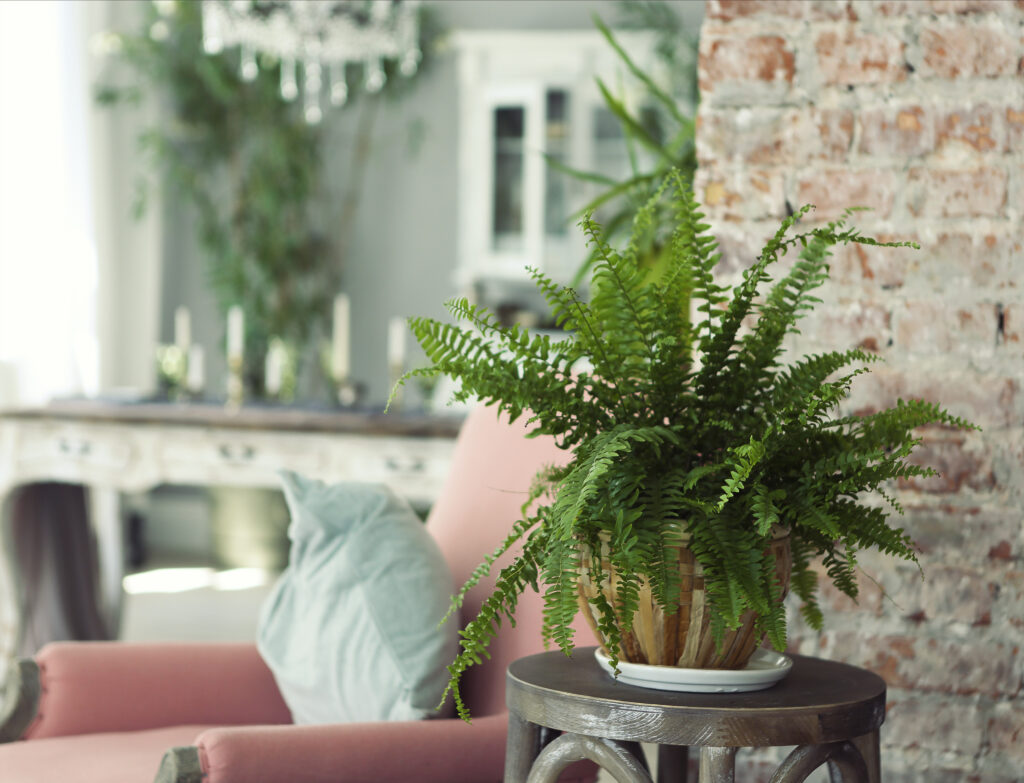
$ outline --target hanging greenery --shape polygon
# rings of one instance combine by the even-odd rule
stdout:
[[[667,3],[654,0],[630,0],[621,4],[620,28],[650,31],[654,36],[653,46],[665,84],[660,84],[657,79],[633,60],[599,16],[593,16],[595,25],[643,91],[633,111],[600,77],[596,81],[606,108],[616,119],[621,129],[629,163],[629,175],[623,179],[616,179],[601,171],[585,171],[567,166],[556,157],[547,154],[546,159],[553,168],[596,188],[598,192],[571,218],[575,221],[588,214],[601,213],[605,234],[614,242],[628,239],[633,214],[646,204],[670,171],[675,171],[688,183],[692,183],[696,167],[694,114],[698,98],[696,72],[696,38],[688,34],[676,13]],[[644,240],[646,244],[640,249],[644,265],[659,270],[665,262],[662,254],[673,228],[673,213],[661,206],[654,218],[654,228]],[[579,285],[597,258],[596,250],[592,249],[577,273],[572,285]]]
[[[348,171],[341,172],[341,194],[334,193],[326,180],[322,127],[305,122],[300,104],[281,98],[279,62],[261,55],[257,77],[248,82],[240,77],[238,51],[206,54],[202,44],[201,2],[164,2],[146,4],[139,34],[118,36],[115,60],[126,68],[114,68],[96,89],[96,100],[109,107],[154,97],[160,102],[160,119],[139,136],[140,149],[150,164],[149,179],[140,186],[137,212],[145,211],[147,192],[166,183],[171,193],[189,203],[197,221],[199,242],[208,262],[208,279],[223,315],[233,305],[240,305],[246,314],[245,377],[250,393],[262,391],[263,358],[272,337],[285,340],[306,360],[315,356],[315,341],[328,330],[332,299],[342,285],[346,232],[351,231],[362,184],[363,166],[368,159],[375,105],[384,95],[405,90],[410,78],[397,76],[389,62],[385,90],[372,97],[359,92],[350,73],[352,110],[361,112]],[[430,48],[422,44],[424,70]],[[424,28],[424,39],[434,36]]]

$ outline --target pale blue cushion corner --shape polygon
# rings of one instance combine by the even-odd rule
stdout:
[[[273,673],[296,724],[418,719],[448,715],[435,710],[448,679],[446,667],[458,652],[458,622],[439,623],[448,609],[453,588],[452,575],[438,547],[410,506],[384,485],[347,482],[328,485],[290,472],[280,474],[291,517],[289,532],[292,546],[289,563],[262,608],[257,647]]]

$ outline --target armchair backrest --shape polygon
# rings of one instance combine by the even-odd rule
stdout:
[[[500,544],[520,517],[520,510],[536,472],[545,465],[565,463],[568,453],[557,448],[552,437],[527,438],[524,418],[511,425],[505,416],[499,418],[494,409],[480,405],[470,412],[457,439],[451,470],[427,521],[427,526],[438,542],[451,568],[457,587],[462,585],[484,558]],[[515,628],[505,622],[489,649],[492,657],[482,665],[472,667],[464,676],[461,691],[474,717],[504,711],[505,669],[516,658],[544,650],[541,638],[542,596],[529,591],[518,602]],[[511,560],[511,552],[493,565],[490,578],[483,580],[468,595],[462,610],[463,623],[473,618],[490,591],[501,568]],[[579,616],[576,625],[578,645],[594,644],[593,634]]]

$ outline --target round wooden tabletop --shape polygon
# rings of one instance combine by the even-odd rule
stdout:
[[[612,739],[690,746],[744,747],[819,744],[856,738],[877,730],[884,720],[886,684],[878,675],[851,665],[792,654],[793,667],[784,679],[766,690],[743,693],[684,693],[635,687],[613,679],[596,662],[593,647],[576,649],[571,658],[556,650],[519,659],[510,665],[507,677],[507,702],[510,709],[525,721],[561,731]]]

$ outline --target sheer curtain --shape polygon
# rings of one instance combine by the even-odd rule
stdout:
[[[87,127],[87,87],[80,4],[71,2],[38,2],[30,0],[0,2],[0,192],[0,363],[0,404],[43,402],[53,396],[97,391],[99,380],[99,356],[97,322],[98,269],[91,193]]]

